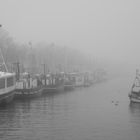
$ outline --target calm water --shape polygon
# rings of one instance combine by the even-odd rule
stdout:
[[[120,78],[122,79],[117,79],[113,80],[102,83],[89,88],[79,89],[72,92],[63,93],[47,95],[42,97],[30,100],[24,101],[16,101],[4,107],[0,107],[0,140],[8,140],[6,139],[15,140],[73,140],[136,140],[140,139],[140,104],[130,104],[128,97],[128,93],[131,85],[132,79]]]

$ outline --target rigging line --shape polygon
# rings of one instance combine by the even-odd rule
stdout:
[[[1,47],[0,50],[0,55],[2,56],[2,60],[6,70],[7,73],[8,71],[6,64],[4,60],[4,56],[3,58]]]

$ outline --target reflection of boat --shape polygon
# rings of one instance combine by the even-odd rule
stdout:
[[[13,73],[8,72],[8,70],[4,61],[4,59],[0,48],[0,51],[3,63],[2,61],[2,65],[1,63],[0,67],[2,70],[3,66],[5,70],[3,70],[6,72],[4,72],[1,70],[0,69],[0,103],[10,103],[8,102],[12,101],[13,98],[15,93],[14,94],[15,86],[15,74]]]
[[[131,102],[139,102],[140,104],[140,76],[138,72],[138,69],[136,72],[136,77],[134,81],[133,85],[131,89],[131,93],[130,91],[129,96]]]

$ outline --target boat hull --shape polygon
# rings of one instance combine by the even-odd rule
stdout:
[[[13,99],[15,94],[14,90],[12,91],[11,91],[7,93],[0,95],[0,104],[5,104],[10,103]]]
[[[138,92],[130,92],[132,93],[128,93],[130,94],[128,95],[130,99],[130,102],[140,103],[140,93]]]
[[[84,87],[90,87],[90,83],[84,83]]]
[[[130,98],[130,102],[140,103],[140,99],[134,98]]]
[[[44,86],[43,89],[43,93],[52,93],[63,92],[64,90],[64,85],[60,85],[62,86],[56,86],[52,87]]]
[[[20,99],[29,98],[33,98],[41,96],[42,92],[42,88],[36,88],[32,89],[16,89],[15,92],[15,99]]]
[[[74,87],[76,86],[72,85],[64,85],[64,90],[67,91],[74,90]]]

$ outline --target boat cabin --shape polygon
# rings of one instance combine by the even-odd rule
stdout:
[[[0,72],[0,95],[6,93],[10,92],[14,90],[15,90],[15,82],[16,78],[15,80],[15,74],[14,73]]]

